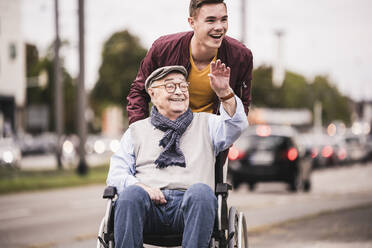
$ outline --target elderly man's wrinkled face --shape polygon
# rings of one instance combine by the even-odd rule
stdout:
[[[153,82],[148,90],[151,100],[161,114],[169,119],[174,120],[177,118],[187,110],[189,106],[189,99],[188,84],[184,76],[180,73],[172,72],[162,79]]]

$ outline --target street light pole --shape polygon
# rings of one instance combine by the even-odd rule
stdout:
[[[245,44],[246,34],[246,0],[241,0],[241,41],[244,45]]]
[[[79,30],[79,78],[78,82],[77,103],[78,104],[77,109],[77,122],[79,141],[80,139],[78,151],[79,155],[79,161],[77,169],[78,174],[83,175],[87,174],[88,168],[85,158],[86,129],[85,112],[86,101],[85,86],[84,84],[85,80],[85,55],[84,51],[85,47],[84,24],[84,0],[78,0]]]
[[[321,102],[317,100],[314,104],[314,111],[313,109],[314,115],[314,129],[317,134],[321,134],[322,132],[322,104]]]
[[[60,45],[61,44],[59,34],[59,4],[58,0],[55,0],[55,28],[56,34],[54,46],[54,100],[55,98],[54,111],[55,128],[57,135],[57,140],[56,153],[57,165],[58,169],[62,169],[62,160],[61,162],[62,146],[61,141],[63,133],[64,127],[64,121],[63,100],[64,96],[63,85],[61,80],[60,57],[59,55]]]
[[[285,79],[285,69],[283,65],[283,53],[282,48],[283,50],[282,43],[282,39],[284,35],[284,31],[280,30],[276,30],[275,33],[275,34],[277,37],[277,56],[276,61],[273,67],[272,78],[272,79],[274,86],[279,87],[281,87]]]

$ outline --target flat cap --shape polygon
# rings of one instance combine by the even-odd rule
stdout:
[[[148,89],[154,81],[161,79],[168,75],[169,73],[174,72],[178,72],[182,74],[187,78],[188,74],[188,73],[184,66],[174,65],[170,66],[167,66],[161,67],[152,72],[147,78],[145,82],[145,88],[147,93]]]

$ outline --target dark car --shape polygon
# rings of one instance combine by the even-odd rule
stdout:
[[[289,190],[294,191],[300,190],[309,191],[311,187],[311,180],[310,180],[312,165],[311,154],[307,154],[300,151],[295,139],[296,137],[296,132],[293,128],[286,126],[272,126],[261,125],[257,126],[252,126],[248,128],[230,149],[229,154],[229,175],[234,188],[236,188],[242,183],[248,183],[250,189],[253,190],[258,182],[286,182],[289,186]]]
[[[372,134],[370,134],[366,136],[365,145],[366,152],[365,156],[362,161],[365,162],[367,162],[372,161]]]
[[[311,133],[300,134],[297,140],[299,145],[309,154],[311,154],[312,159],[313,163],[312,168],[315,169],[319,169],[338,165],[346,163],[348,159],[348,155],[346,150],[345,143],[339,136],[334,136],[332,137],[324,133],[314,132],[309,132]]]

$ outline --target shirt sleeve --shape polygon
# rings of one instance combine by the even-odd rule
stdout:
[[[127,130],[122,137],[120,143],[120,147],[117,152],[113,154],[110,160],[110,167],[106,183],[109,186],[115,186],[119,195],[125,188],[138,182],[138,180],[135,176],[136,171],[135,166],[135,160],[134,149],[132,141],[130,128]]]
[[[216,155],[220,152],[230,147],[239,137],[244,129],[248,128],[248,122],[247,117],[245,113],[243,105],[239,97],[235,95],[236,105],[236,111],[234,115],[230,117],[221,104],[220,107],[220,115],[211,114],[208,119],[209,131],[210,135],[212,139],[214,150]]]
[[[160,66],[156,63],[161,60],[158,57],[157,53],[158,41],[155,41],[150,49],[142,61],[139,68],[137,75],[135,79],[131,85],[129,93],[127,97],[128,104],[127,105],[127,109],[129,121],[129,124],[133,123],[139,120],[147,118],[149,115],[149,106],[150,98],[145,89],[145,80],[155,69]]]
[[[240,75],[239,82],[241,82],[240,85],[239,93],[238,94],[242,101],[246,115],[248,114],[251,101],[251,83],[252,79],[253,63],[253,57],[252,53],[249,49],[245,48],[241,53],[242,54],[242,58],[244,61],[244,66],[238,68],[240,68],[238,75]]]

